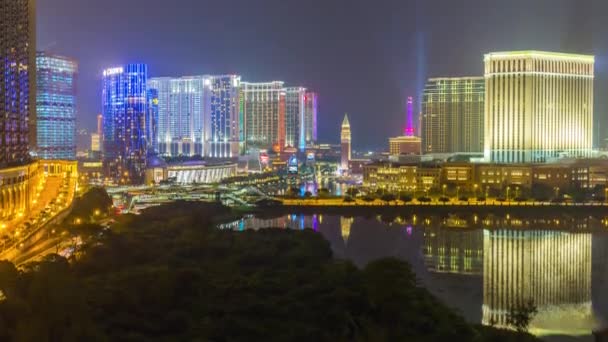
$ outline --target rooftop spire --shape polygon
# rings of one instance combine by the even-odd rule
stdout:
[[[342,123],[342,127],[350,127],[350,125],[347,114],[346,112]]]

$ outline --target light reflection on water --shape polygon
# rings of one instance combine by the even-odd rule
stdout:
[[[539,312],[531,324],[531,332],[540,335],[588,335],[608,318],[608,291],[603,290],[607,287],[608,267],[608,233],[602,221],[592,218],[551,217],[535,218],[496,217],[479,218],[475,216],[463,218],[411,217],[353,217],[318,215],[300,215],[292,214],[268,219],[253,216],[219,227],[225,229],[260,229],[268,227],[291,229],[311,228],[321,233],[329,242],[336,257],[349,259],[361,267],[375,259],[390,256],[408,261],[423,284],[442,300],[462,313],[468,320],[478,323],[504,325],[507,312],[513,306],[531,299],[537,306]]]

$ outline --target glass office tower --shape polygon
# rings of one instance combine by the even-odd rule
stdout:
[[[147,84],[147,64],[129,64],[125,66],[106,69],[103,73],[102,95],[103,125],[103,140],[104,166],[109,176],[122,183],[139,183],[143,181],[147,151],[146,120],[148,99]]]
[[[35,149],[36,144],[36,122],[35,99],[36,94],[35,55],[35,0],[11,0],[2,2],[0,6],[0,154],[0,167],[24,163],[29,160],[29,148]]]
[[[37,132],[38,156],[43,159],[61,159],[72,160],[76,158],[76,93],[75,80],[78,67],[77,62],[72,59],[43,52],[38,52],[36,61],[37,83],[37,99],[36,103],[37,113]]]

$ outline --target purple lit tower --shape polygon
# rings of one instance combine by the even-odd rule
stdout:
[[[406,122],[406,126],[404,131],[404,135],[407,136],[415,136],[414,122],[413,119],[413,97],[409,96],[407,98],[407,105]]]
[[[404,129],[404,135],[396,137],[389,138],[389,155],[398,157],[404,155],[419,155],[421,152],[421,141],[419,137],[415,136],[415,131],[413,109],[413,97],[409,96],[407,97],[406,118],[406,125]]]

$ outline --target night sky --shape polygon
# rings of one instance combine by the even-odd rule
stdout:
[[[101,70],[107,67],[132,62],[147,62],[151,77],[205,74],[239,73],[247,82],[281,80],[290,85],[301,85],[319,92],[319,141],[338,142],[340,123],[345,112],[349,113],[355,148],[386,148],[388,136],[399,135],[404,124],[406,94],[415,96],[426,77],[483,75],[483,54],[492,51],[529,49],[596,54],[595,113],[603,139],[607,130],[608,86],[608,0],[306,0],[38,0],[38,49],[76,58],[80,64],[78,87],[78,127],[95,128],[95,115],[101,111]]]

